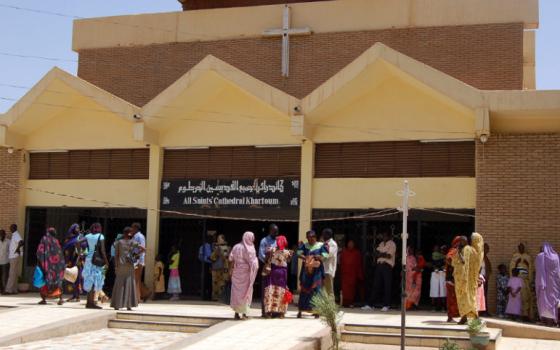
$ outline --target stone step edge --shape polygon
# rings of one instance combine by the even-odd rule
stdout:
[[[211,326],[207,324],[191,323],[187,323],[165,322],[153,321],[135,320],[113,319],[109,320],[109,324],[113,323],[132,324],[153,325],[170,326],[185,327],[189,327],[205,329]]]
[[[227,317],[205,316],[182,315],[170,314],[147,313],[137,312],[131,312],[117,311],[117,319],[119,315],[135,316],[142,317],[144,316],[149,317],[157,317],[172,318],[195,319],[200,319],[216,321],[221,321],[230,320],[232,319]]]
[[[347,335],[354,336],[379,337],[398,338],[402,335],[395,333],[376,333],[364,332],[346,331],[342,331],[341,336]],[[406,338],[427,339],[437,339],[462,340],[460,341],[466,340],[470,340],[470,336],[455,336],[423,335],[415,334],[409,335],[407,333]],[[490,342],[496,342],[497,338],[494,339],[490,338]]]
[[[441,336],[460,336],[468,334],[466,331],[462,330],[426,329],[420,328],[407,328],[406,331],[407,336],[410,335],[438,335],[434,333],[442,333]],[[371,326],[346,326],[342,328],[343,331],[354,332],[370,333],[389,334],[396,334],[400,335],[400,328],[391,328],[385,332],[382,326],[373,327]],[[359,328],[361,329],[354,329]]]
[[[406,331],[424,331],[431,332],[429,331],[440,332],[463,332],[467,335],[467,328],[462,329],[458,329],[438,327],[432,327],[410,326],[406,326]],[[342,329],[346,331],[346,327],[356,327],[376,329],[381,329],[383,328],[391,330],[400,330],[400,326],[394,325],[383,325],[361,324],[347,323],[342,325]],[[496,334],[496,338],[503,336],[503,330],[496,327],[486,328],[488,333],[490,333],[492,340],[492,333]],[[363,332],[366,333],[373,333],[392,334],[396,334],[391,332]],[[353,332],[359,332],[358,330]]]

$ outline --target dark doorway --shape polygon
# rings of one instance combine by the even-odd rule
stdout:
[[[160,230],[159,251],[166,261],[172,245],[177,245],[181,251],[180,272],[183,295],[189,297],[200,298],[202,293],[202,265],[198,258],[199,249],[208,234],[215,235],[224,234],[228,244],[231,248],[241,241],[242,236],[245,231],[252,231],[255,235],[255,246],[257,250],[260,241],[267,233],[269,222],[238,220],[200,219],[178,218],[161,218]],[[287,223],[277,222],[281,234],[286,236],[291,244],[297,242],[298,232],[298,224],[294,222]],[[258,277],[255,283],[255,297],[260,296],[260,280]]]
[[[402,214],[398,213],[371,220],[353,219],[330,221],[316,221],[314,227],[319,234],[323,228],[329,227],[333,229],[340,251],[349,239],[354,240],[357,247],[361,250],[364,260],[363,264],[365,276],[365,280],[362,291],[364,297],[361,301],[366,302],[373,291],[373,279],[375,268],[373,252],[381,240],[381,233],[386,232],[392,233],[393,239],[397,246],[395,266],[393,273],[393,306],[400,306],[400,277],[402,256],[401,252],[402,246],[401,234],[402,230]],[[423,308],[429,308],[431,304],[429,296],[431,269],[431,255],[434,245],[449,245],[453,238],[459,234],[469,235],[474,229],[474,210],[457,210],[427,211],[411,209],[408,222],[408,231],[409,235],[408,244],[417,249],[421,250],[427,263],[423,276],[421,304]],[[321,219],[345,217],[351,217],[364,214],[364,210],[315,210],[313,214],[314,219]],[[335,289],[340,290],[340,273],[335,280]]]

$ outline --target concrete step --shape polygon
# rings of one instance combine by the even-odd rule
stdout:
[[[108,328],[132,329],[134,330],[155,331],[173,332],[192,333],[197,333],[210,327],[211,326],[207,324],[185,323],[166,322],[158,321],[145,321],[137,320],[116,319],[108,321]]]
[[[450,337],[461,337],[467,335],[465,329],[455,328],[424,327],[423,327],[406,327],[406,335],[438,335]],[[400,334],[401,330],[399,326],[385,326],[375,325],[353,324],[344,324],[344,331],[367,333],[379,333]]]
[[[118,320],[144,321],[157,322],[164,322],[180,324],[195,324],[211,326],[216,324],[225,320],[221,318],[205,317],[192,316],[178,315],[156,314],[143,313],[133,312],[118,312],[116,318]]]
[[[411,334],[406,336],[406,346],[414,346],[432,348],[440,348],[446,340],[449,340],[457,343],[461,348],[468,349],[472,346],[471,345],[469,337],[466,333],[462,336],[429,335]],[[394,333],[380,333],[358,332],[348,331],[344,330],[341,335],[341,341],[349,343],[371,344],[386,345],[400,345],[401,341],[400,334]],[[490,343],[487,348],[489,350],[497,350],[500,338],[490,338]]]

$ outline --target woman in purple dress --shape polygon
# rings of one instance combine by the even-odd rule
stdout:
[[[291,294],[287,286],[288,270],[288,264],[292,255],[292,251],[286,249],[288,243],[285,236],[277,236],[276,241],[277,247],[273,249],[267,258],[270,263],[270,274],[264,278],[264,296],[265,318],[278,317],[283,318],[287,310]]]
[[[546,242],[537,256],[535,262],[535,285],[539,316],[541,321],[549,325],[555,325],[558,320],[558,307],[560,300],[560,263],[558,255],[554,250],[550,244]]]

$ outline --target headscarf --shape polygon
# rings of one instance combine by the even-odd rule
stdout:
[[[242,239],[242,243],[245,248],[248,255],[249,260],[253,260],[253,258],[256,258],[256,251],[254,246],[254,242],[255,238],[253,232],[248,231],[246,232],[245,232]]]
[[[36,254],[37,258],[37,265],[41,268],[48,291],[52,291],[62,287],[62,283],[64,275],[65,263],[61,247],[59,241],[55,238],[56,232],[55,228],[49,227],[42,238],[38,246]]]
[[[283,250],[288,246],[288,242],[286,237],[282,235],[278,236],[277,235],[276,242],[277,246],[279,250]]]
[[[460,245],[461,241],[463,238],[463,236],[457,236],[452,240],[451,247],[448,252],[447,257],[447,259],[451,259],[457,254],[459,245]]]
[[[80,225],[76,223],[75,223],[73,224],[72,224],[67,232],[67,237],[69,238],[75,236],[76,229],[79,229],[80,227]]]

